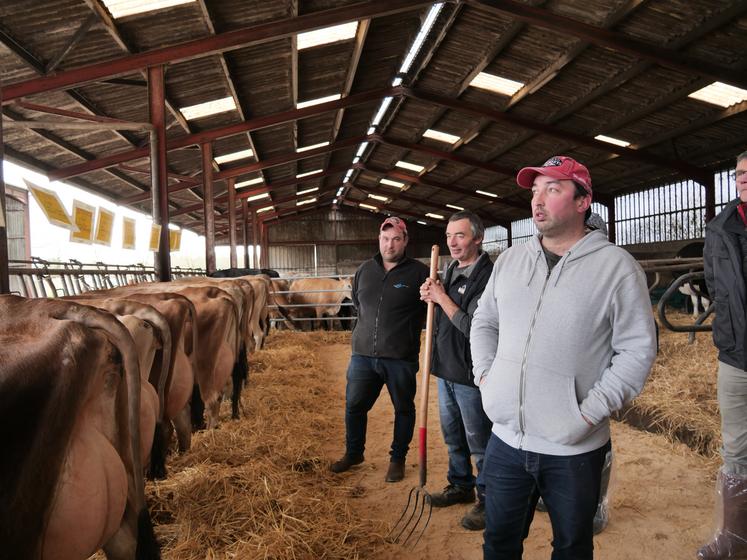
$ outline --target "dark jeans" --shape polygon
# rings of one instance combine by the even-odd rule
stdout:
[[[470,488],[477,486],[478,499],[483,502],[485,493],[485,486],[482,475],[483,464],[485,452],[491,433],[492,423],[484,412],[479,388],[449,381],[439,378],[438,385],[439,414],[442,433],[448,449],[449,459],[447,480],[450,484],[461,487]],[[477,473],[477,478],[473,475],[472,459]]]
[[[585,560],[593,558],[593,521],[598,501],[602,469],[606,453],[612,448],[609,442],[597,450],[573,456],[549,455],[514,449],[492,433],[486,452],[483,472],[486,485],[486,525],[483,548],[485,560],[518,560],[522,558],[523,541],[527,537],[537,501],[541,495],[547,508],[553,529],[552,560]]]
[[[353,354],[347,372],[346,403],[345,423],[346,427],[346,454],[351,455],[362,455],[365,448],[367,421],[367,413],[374,405],[383,386],[386,385],[394,407],[395,415],[393,440],[390,453],[392,462],[404,462],[412,439],[416,418],[415,413],[416,375],[419,363],[398,359],[369,357]]]

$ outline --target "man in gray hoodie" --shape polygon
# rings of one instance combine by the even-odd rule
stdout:
[[[486,486],[486,526],[483,549],[485,559],[520,559],[538,498],[542,496],[553,526],[553,559],[593,559],[593,520],[597,507],[603,463],[610,446],[609,416],[641,392],[656,354],[654,322],[644,274],[630,254],[610,243],[602,232],[585,228],[592,197],[591,179],[587,168],[570,157],[555,156],[540,167],[524,167],[517,176],[517,184],[532,191],[532,216],[539,232],[526,243],[509,248],[499,256],[473,319],[470,339],[475,383],[480,387],[484,408],[494,425],[482,467]]]

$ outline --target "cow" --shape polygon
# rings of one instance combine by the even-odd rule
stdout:
[[[148,478],[166,478],[165,464],[167,444],[164,425],[164,411],[166,387],[168,380],[172,351],[171,332],[170,327],[164,316],[153,307],[144,303],[130,300],[102,297],[92,294],[64,298],[106,310],[115,315],[119,321],[123,323],[130,333],[137,348],[141,378],[141,433],[142,443],[141,447],[143,462],[149,463]]]
[[[70,301],[0,296],[0,428],[4,449],[0,463],[0,541],[5,558],[83,560],[102,547],[109,559],[159,559],[160,554],[145,501],[140,448],[140,376],[136,346],[126,328],[111,313]]]
[[[678,291],[684,295],[689,296],[691,300],[693,309],[693,318],[697,319],[701,312],[701,307],[704,313],[710,305],[709,293],[704,280],[691,281],[679,287]],[[697,241],[688,244],[679,250],[676,255],[677,258],[703,258],[704,242]],[[695,268],[702,268],[702,263],[700,266]]]
[[[309,316],[315,318],[315,328],[320,328],[322,318],[329,318],[332,322],[326,326],[331,330],[334,326],[334,322],[341,308],[341,304],[345,298],[351,299],[351,278],[340,279],[328,278],[303,278],[294,280],[290,284],[289,302],[291,306],[291,314],[295,317]],[[297,304],[304,307],[292,307]]]

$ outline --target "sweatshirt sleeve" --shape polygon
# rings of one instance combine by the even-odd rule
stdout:
[[[593,423],[598,424],[629,402],[640,393],[649,374],[656,356],[656,340],[654,319],[644,273],[637,264],[637,269],[625,277],[615,291],[611,303],[610,318],[612,326],[611,342],[613,353],[610,364],[603,372],[580,406],[581,413]]]
[[[482,379],[489,373],[490,367],[496,355],[498,346],[499,323],[498,310],[495,295],[495,286],[498,267],[497,261],[480,299],[471,321],[470,334],[470,342],[473,367],[474,382],[478,387]]]

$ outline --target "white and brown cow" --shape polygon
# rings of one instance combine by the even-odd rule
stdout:
[[[323,318],[330,318],[330,323],[326,326],[331,329],[339,312],[344,299],[351,299],[351,281],[348,277],[344,279],[324,278],[305,278],[293,280],[290,284],[289,302],[291,306],[291,315],[295,318],[304,317],[316,317],[315,328],[321,328]],[[294,305],[302,307],[292,307]]]

